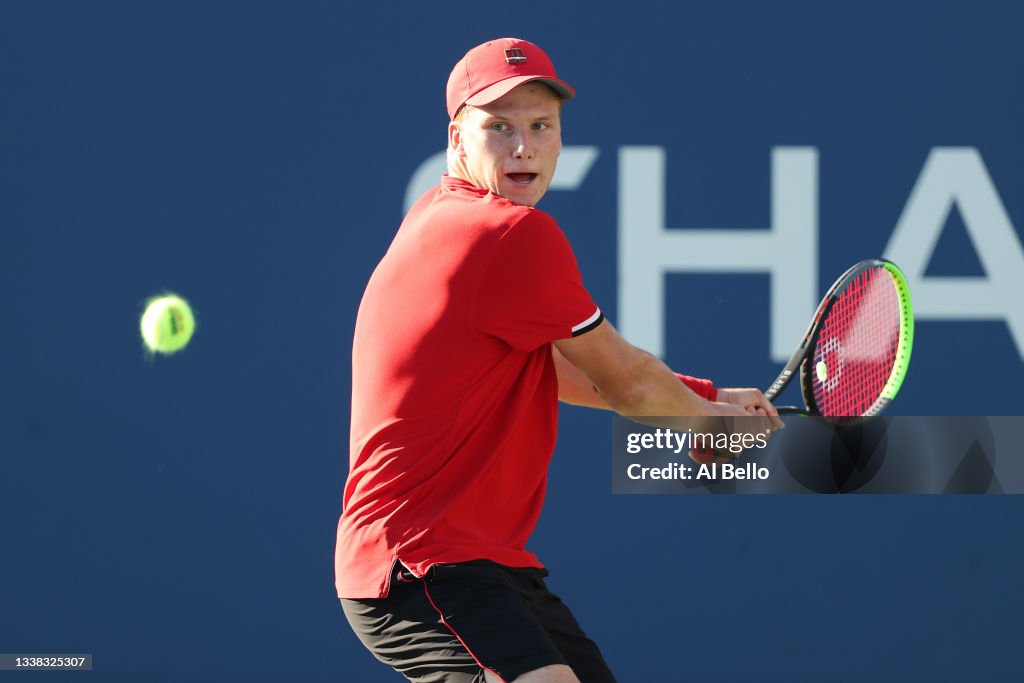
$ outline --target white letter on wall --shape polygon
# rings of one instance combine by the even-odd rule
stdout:
[[[664,355],[664,276],[669,273],[733,272],[770,274],[771,327],[770,350],[772,359],[781,363],[788,360],[818,303],[818,157],[816,148],[772,148],[771,228],[732,230],[667,228],[665,218],[665,154],[661,147],[622,147],[619,153],[619,291],[618,326],[631,342],[657,355]]]
[[[1005,320],[1021,355],[1024,359],[1024,306],[1020,301],[1024,288],[1024,251],[983,161],[976,148],[936,148],[931,151],[886,249],[886,256],[904,270],[911,292],[916,318],[972,320]],[[958,206],[964,225],[986,275],[981,277],[925,277],[925,273],[954,202]]]

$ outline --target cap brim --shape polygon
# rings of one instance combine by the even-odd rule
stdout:
[[[518,76],[506,79],[485,88],[466,100],[465,104],[476,106],[485,105],[498,99],[520,85],[529,82],[541,82],[550,86],[565,100],[574,98],[576,94],[573,88],[561,80],[542,76]]]

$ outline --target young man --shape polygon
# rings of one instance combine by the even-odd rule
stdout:
[[[565,605],[545,588],[543,565],[525,546],[542,508],[548,463],[555,445],[558,400],[614,410],[629,416],[757,416],[753,430],[782,427],[774,410],[757,389],[715,389],[709,381],[677,376],[658,359],[626,342],[605,319],[585,288],[570,246],[554,219],[535,208],[550,184],[561,148],[561,106],[576,93],[558,77],[548,56],[532,42],[508,38],[477,45],[455,66],[448,81],[449,171],[410,211],[369,282],[358,313],[353,346],[353,387],[350,468],[339,527],[336,560],[337,591],[350,624],[371,652],[413,681],[550,683],[615,681],[595,644],[585,635]]]

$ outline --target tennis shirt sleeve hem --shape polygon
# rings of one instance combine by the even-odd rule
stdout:
[[[585,320],[572,327],[572,337],[577,337],[597,327],[604,320],[604,316],[600,308],[597,308],[593,314]]]

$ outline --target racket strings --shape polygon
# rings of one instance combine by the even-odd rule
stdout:
[[[814,399],[822,415],[833,417],[869,415],[880,398],[896,363],[900,331],[900,300],[891,276],[885,268],[875,267],[861,273],[839,293],[824,322],[815,347],[811,370]]]

